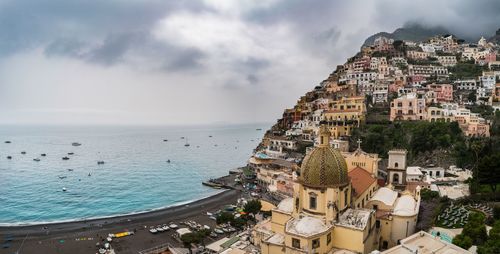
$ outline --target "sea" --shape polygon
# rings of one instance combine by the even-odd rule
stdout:
[[[145,212],[182,204],[213,195],[221,191],[203,186],[202,181],[228,174],[229,170],[245,165],[253,150],[257,146],[269,124],[248,124],[242,125],[178,126],[0,126],[0,226],[25,225],[90,219]],[[79,142],[81,146],[73,146],[72,142]],[[105,163],[98,166],[98,160]]]

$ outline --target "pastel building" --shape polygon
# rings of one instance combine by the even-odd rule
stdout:
[[[450,84],[431,84],[427,86],[429,90],[433,91],[435,93],[435,97],[438,103],[445,102],[449,102],[453,101],[453,86]]]
[[[393,100],[391,103],[390,114],[390,121],[401,120],[425,120],[426,114],[425,109],[426,105],[425,100],[426,99],[420,98],[414,93],[409,93]]]

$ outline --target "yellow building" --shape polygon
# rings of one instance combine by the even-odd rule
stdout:
[[[349,172],[354,169],[358,167],[362,168],[368,172],[377,179],[378,173],[378,165],[381,159],[377,156],[379,154],[367,153],[362,150],[360,146],[360,141],[358,141],[358,147],[355,151],[351,152],[344,152],[342,153],[347,163],[348,170]]]
[[[393,190],[390,184],[389,186],[378,189],[366,205],[367,208],[371,208],[377,210],[376,225],[380,232],[378,242],[380,251],[397,245],[399,241],[411,235],[415,232],[419,209],[420,201],[420,187],[416,187],[415,196],[408,192],[399,193]]]
[[[332,101],[329,105],[330,109],[323,112],[323,118],[322,120],[326,122],[334,138],[337,138],[343,136],[350,136],[354,128],[359,126],[365,122],[366,109],[364,99],[364,97],[355,96],[357,97],[344,97],[338,100]]]
[[[320,254],[329,253],[336,249],[343,249],[359,253],[369,253],[377,247],[376,241],[378,237],[375,228],[375,211],[371,209],[353,209],[351,205],[357,201],[353,199],[353,188],[348,176],[347,163],[339,151],[330,147],[329,143],[330,133],[325,125],[320,128],[319,143],[304,159],[298,179],[294,186],[293,198],[284,199],[272,212],[271,219],[258,223],[253,232],[254,244],[261,247],[262,254],[289,253],[316,253]]]

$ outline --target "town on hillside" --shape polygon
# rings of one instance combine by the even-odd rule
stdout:
[[[497,253],[500,222],[494,223],[500,216],[500,207],[495,203],[499,198],[496,188],[500,181],[500,76],[499,45],[482,37],[477,43],[468,43],[451,35],[439,35],[422,42],[395,40],[384,37],[377,37],[372,45],[364,45],[356,55],[337,67],[329,77],[299,99],[294,107],[285,110],[282,117],[266,134],[248,163],[246,177],[254,182],[252,194],[260,197],[266,215],[252,229],[252,243],[264,254],[289,253]],[[493,226],[496,235],[486,236],[486,230]]]

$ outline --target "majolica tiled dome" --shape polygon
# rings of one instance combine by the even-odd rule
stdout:
[[[322,138],[318,146],[313,149],[304,159],[301,167],[301,171],[299,181],[305,186],[322,188],[343,186],[349,183],[347,165],[345,160],[339,150],[331,148],[329,144],[329,130],[322,126],[319,137]]]

